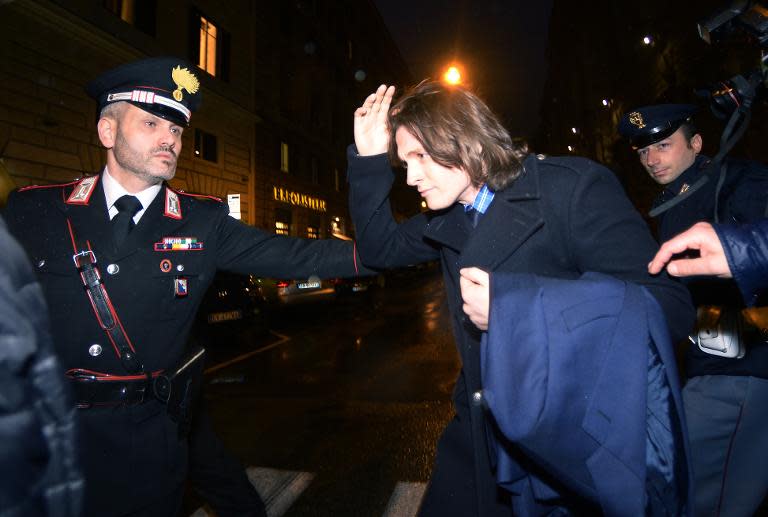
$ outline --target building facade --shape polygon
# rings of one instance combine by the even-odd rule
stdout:
[[[635,4],[602,0],[591,1],[588,7],[576,2],[554,0],[550,22],[547,54],[548,76],[541,103],[542,126],[534,149],[551,154],[576,154],[600,161],[615,171],[640,210],[645,213],[658,189],[643,170],[635,154],[617,132],[618,121],[624,113],[637,107],[659,103],[693,103],[700,107],[697,123],[704,136],[704,152],[712,157],[716,154],[725,122],[718,120],[710,113],[708,100],[700,95],[721,81],[747,72],[759,64],[759,46],[740,36],[709,45],[698,36],[697,24],[728,5],[721,0],[702,0],[698,2],[667,2],[655,0]],[[768,156],[763,143],[758,140],[768,122],[765,102],[755,104],[751,126],[741,143],[731,154],[766,160]]]

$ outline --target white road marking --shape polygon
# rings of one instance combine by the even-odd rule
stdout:
[[[246,471],[249,479],[261,496],[265,504],[268,517],[281,517],[299,497],[316,476],[312,473],[256,467],[248,467]],[[213,517],[205,508],[199,508],[189,517]]]
[[[204,372],[205,374],[209,374],[249,358],[253,356],[264,352],[283,344],[291,339],[289,336],[285,336],[271,330],[270,333],[278,337],[278,341],[266,346],[231,359],[207,368]]]
[[[281,470],[257,467],[250,467],[246,469],[250,480],[261,496],[266,506],[268,517],[278,517],[283,515],[298,498],[315,477],[314,473]]]
[[[283,516],[313,481],[315,474],[310,472],[290,471],[259,467],[248,467],[246,471],[249,479],[261,496],[265,504],[268,517],[279,517]],[[391,496],[382,517],[414,517],[417,513],[423,497],[427,484],[423,482],[398,482]],[[202,506],[189,517],[214,517]]]
[[[396,486],[385,510],[383,517],[411,517],[416,515],[425,491],[427,484],[423,482],[399,482]]]

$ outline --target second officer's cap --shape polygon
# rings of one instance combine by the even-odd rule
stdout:
[[[640,149],[666,138],[673,134],[683,123],[690,121],[697,109],[695,105],[685,104],[661,104],[638,108],[623,115],[618,126],[619,133],[628,139],[633,148]]]
[[[114,102],[126,101],[150,113],[184,126],[188,125],[192,113],[199,106],[201,98],[200,83],[196,73],[196,68],[183,60],[172,57],[157,57],[131,62],[105,72],[88,84],[85,89],[88,95],[97,100],[99,113],[105,106]]]

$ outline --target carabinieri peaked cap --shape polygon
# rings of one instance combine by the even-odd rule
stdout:
[[[98,101],[98,113],[107,105],[115,102],[126,101],[150,113],[184,126],[189,125],[191,113],[197,109],[201,100],[200,83],[196,74],[197,68],[185,61],[174,57],[157,57],[131,62],[105,72],[86,85],[87,94]]]
[[[696,105],[684,104],[661,104],[638,108],[623,115],[618,126],[619,133],[628,139],[633,148],[640,149],[666,138],[673,134],[684,122],[689,121],[697,110]]]

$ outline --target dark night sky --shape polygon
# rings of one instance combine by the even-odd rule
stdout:
[[[545,51],[551,0],[536,2],[517,0],[374,0],[384,20],[417,82],[427,77],[438,79],[449,62],[456,60],[465,66],[464,76],[468,85],[491,105],[513,135],[533,137],[538,125],[539,99],[546,75]]]

